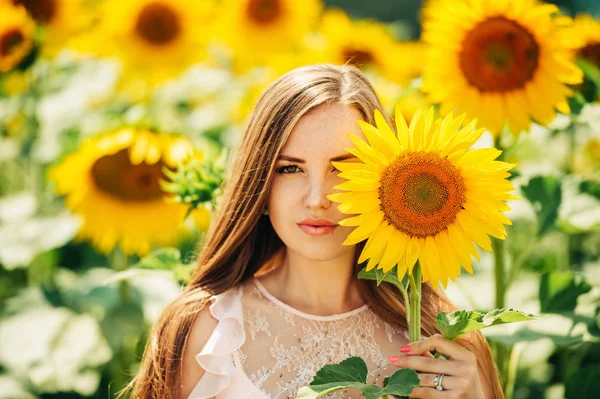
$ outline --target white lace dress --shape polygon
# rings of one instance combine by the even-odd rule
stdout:
[[[377,317],[366,304],[349,312],[327,316],[311,315],[295,309],[279,300],[268,292],[258,279],[254,278],[236,288],[211,298],[210,312],[219,323],[196,359],[205,372],[188,399],[201,399],[215,397],[219,399],[290,399],[295,398],[299,389],[309,384],[318,370],[325,364],[339,362],[351,356],[360,356],[366,361],[369,372],[367,382],[381,386],[384,378],[389,376],[399,369],[389,363],[388,356],[399,354],[399,348],[408,342],[407,332],[397,330]],[[324,398],[363,398],[359,389],[350,389],[329,394]]]

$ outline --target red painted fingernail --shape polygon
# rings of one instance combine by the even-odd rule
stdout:
[[[388,358],[390,362],[394,362],[398,360],[401,357],[397,356],[391,356]]]
[[[400,348],[400,352],[405,353],[407,353],[411,351],[411,349],[410,345],[406,345]]]

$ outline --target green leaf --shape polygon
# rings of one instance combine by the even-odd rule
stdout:
[[[575,92],[573,96],[567,98],[568,103],[572,114],[576,115],[580,114],[581,111],[587,102],[585,96],[580,92]]]
[[[600,363],[588,365],[579,369],[566,381],[565,388],[565,398],[568,399],[593,398],[598,397],[598,381],[600,381]]]
[[[552,176],[538,176],[531,179],[526,186],[521,187],[523,193],[533,206],[535,210],[538,220],[538,234],[541,236],[549,232],[554,228],[558,215],[558,211],[562,197],[562,189],[560,180]]]
[[[453,340],[469,332],[496,325],[539,319],[542,316],[538,316],[511,309],[496,309],[484,314],[482,312],[462,310],[458,310],[448,315],[446,312],[439,312],[436,318],[436,323],[440,329],[444,337]]]
[[[600,200],[600,181],[586,180],[587,181],[582,181],[579,185],[579,190],[583,193],[591,195]]]
[[[580,295],[591,291],[591,286],[580,276],[578,276],[571,272],[549,272],[543,274],[541,277],[539,296],[541,304],[541,311],[547,313],[551,313],[572,312],[575,308],[577,304],[577,300]]]
[[[397,274],[393,268],[389,273],[384,273],[383,270],[375,268],[367,272],[365,267],[358,274],[358,278],[373,280],[377,281],[377,286],[384,282],[392,283],[402,291],[406,291],[408,287],[409,283],[409,277],[406,273],[401,283],[398,279]]]
[[[520,342],[532,342],[546,339],[550,339],[557,347],[569,346],[578,344],[584,341],[584,335],[566,336],[535,331],[524,328],[508,335],[501,335],[497,334],[491,335],[486,335],[486,338],[491,342],[495,342],[508,347],[511,347]]]
[[[580,57],[575,61],[577,65],[583,72],[584,76],[583,83],[579,85],[578,89],[581,91],[576,94],[580,94],[583,98],[583,101],[592,102],[596,100],[600,93],[600,71],[595,64],[584,58]],[[571,113],[578,114],[580,110],[574,109]]]
[[[191,280],[191,277],[195,269],[195,265],[193,264],[186,265],[182,264],[178,265],[173,268],[173,276],[175,280],[187,283]]]
[[[405,396],[409,394],[420,384],[420,380],[417,374],[414,370],[405,368],[397,371],[389,378],[379,396],[375,396],[372,398],[378,398],[383,395]],[[366,399],[370,398],[365,395]]]
[[[157,270],[134,268],[129,268],[129,269],[116,273],[101,282],[105,285],[110,285],[120,281],[124,281],[131,280],[141,277],[150,277],[154,276],[158,277],[169,278],[173,276],[173,273],[168,271],[162,270]]]
[[[317,385],[335,382],[350,382],[348,381],[366,383],[367,374],[368,372],[366,364],[362,358],[358,357],[351,357],[338,364],[330,364],[326,365],[319,370],[310,385]]]
[[[131,266],[134,268],[158,270],[171,270],[180,264],[181,256],[179,249],[178,248],[167,248],[161,248],[153,251],[142,259],[136,264]]]
[[[366,399],[376,399],[386,395],[390,395],[405,396],[411,393],[414,388],[419,385],[419,378],[414,370],[406,369],[401,369],[397,371],[387,380],[387,384],[382,388],[374,385],[367,385],[366,380],[368,371],[365,363],[363,359],[359,357],[351,357],[338,364],[332,364],[323,366],[317,373],[309,386],[301,388],[298,392],[297,399],[315,399],[332,392],[343,389],[354,388],[360,389]]]

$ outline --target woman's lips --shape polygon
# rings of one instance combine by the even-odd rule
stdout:
[[[302,231],[303,231],[307,234],[313,236],[321,236],[325,235],[332,234],[333,232],[337,227],[337,225],[333,226],[316,226],[304,224],[298,224],[298,225]]]

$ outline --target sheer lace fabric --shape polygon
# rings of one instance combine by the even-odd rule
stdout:
[[[384,378],[389,376],[399,369],[389,363],[387,357],[399,353],[399,348],[409,341],[405,331],[400,331],[378,318],[366,304],[350,312],[329,316],[318,316],[304,313],[287,305],[271,295],[256,277],[243,284],[238,291],[242,301],[243,322],[246,338],[241,347],[233,353],[235,364],[256,388],[264,393],[266,398],[278,399],[294,398],[301,387],[309,384],[318,370],[324,365],[330,363],[337,363],[351,356],[360,356],[366,361],[369,372],[367,382],[381,386]],[[359,390],[349,389],[324,396],[330,398],[363,398]]]

